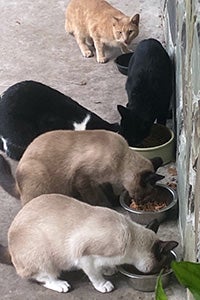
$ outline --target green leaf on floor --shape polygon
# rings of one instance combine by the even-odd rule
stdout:
[[[161,274],[162,276],[162,271],[161,271],[157,279],[155,292],[156,300],[167,300],[167,297],[163,289],[162,285]]]
[[[171,264],[171,269],[172,267],[174,273],[176,277],[180,283],[181,284],[190,290],[190,291],[193,295],[195,300],[200,300],[200,264],[192,262],[184,261],[180,262],[174,261]]]

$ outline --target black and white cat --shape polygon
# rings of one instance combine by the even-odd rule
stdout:
[[[10,87],[1,95],[0,102],[0,149],[6,152],[8,156],[14,159],[19,160],[27,147],[34,138],[45,132],[60,129],[82,130],[89,129],[104,129],[116,132],[120,129],[118,123],[111,124],[104,120],[94,113],[82,106],[72,99],[56,90],[41,83],[33,81],[24,81],[15,84]]]
[[[165,125],[167,119],[172,92],[173,72],[172,63],[168,54],[159,41],[151,38],[141,41],[136,48],[135,53],[133,54],[129,63],[128,72],[128,76],[126,84],[126,89],[128,96],[128,100],[127,107],[124,107],[118,104],[118,110],[121,116],[121,127],[120,132],[128,142],[130,146],[135,146],[140,143],[143,139],[149,135],[152,125],[156,119],[157,123]]]

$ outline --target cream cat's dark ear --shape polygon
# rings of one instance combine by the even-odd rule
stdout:
[[[162,175],[151,172],[143,172],[141,175],[141,185],[146,185],[148,183],[153,186],[154,186],[156,182],[164,178],[164,176]]]
[[[130,18],[130,22],[131,22],[136,25],[138,26],[139,24],[140,15],[138,14],[135,15]]]
[[[163,254],[167,254],[176,247],[178,246],[178,242],[176,241],[164,241],[158,240],[155,245],[155,249],[158,251],[156,252],[162,255]]]

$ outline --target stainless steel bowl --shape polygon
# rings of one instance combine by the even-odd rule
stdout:
[[[166,185],[162,184],[156,184],[156,188],[160,189],[160,195],[164,192],[169,198],[169,203],[166,207],[161,209],[157,211],[149,211],[135,210],[131,208],[130,207],[130,197],[127,197],[127,193],[126,192],[121,194],[120,197],[120,204],[125,210],[128,213],[132,220],[140,224],[145,225],[149,224],[152,220],[156,219],[160,222],[164,221],[167,218],[171,215],[175,213],[176,213],[177,207],[177,196],[175,191],[170,187]]]
[[[160,274],[147,275],[149,274],[142,274],[135,269],[137,273],[132,272],[128,269],[128,265],[123,265],[118,267],[118,271],[126,277],[130,286],[137,290],[147,292],[151,292],[155,291],[156,282],[159,275]],[[161,276],[162,284],[164,289],[167,285],[168,285],[173,272],[172,269],[167,270],[169,271],[164,272]],[[176,260],[178,258],[177,257],[174,251],[171,251],[172,259],[172,260]]]

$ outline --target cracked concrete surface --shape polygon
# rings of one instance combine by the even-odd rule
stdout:
[[[117,104],[126,104],[127,98],[124,88],[126,77],[119,73],[112,59],[119,53],[118,49],[110,52],[110,61],[106,64],[98,64],[94,58],[87,59],[83,58],[74,38],[65,34],[64,26],[65,10],[68,1],[40,0],[36,1],[22,0],[0,0],[1,19],[0,68],[0,93],[13,84],[20,81],[29,79],[42,82],[66,94],[107,120],[113,122],[119,121],[119,115],[116,108]],[[80,299],[86,300],[117,299],[154,299],[154,293],[144,293],[136,291],[130,286],[125,278],[118,274],[112,277],[116,288],[111,294],[101,294],[95,290],[85,275],[81,272],[71,272],[66,275],[74,289],[66,295],[54,292],[20,278],[11,266],[0,265],[0,298],[16,300],[27,299],[67,299],[71,300]],[[160,0],[137,0],[133,1],[125,0],[113,0],[109,2],[129,15],[140,13],[141,18],[139,35],[133,43],[133,49],[140,40],[151,37],[156,38],[164,43],[163,30],[162,32]],[[20,203],[0,189],[0,243],[7,244],[7,231],[12,220],[20,208]],[[163,238],[180,240],[176,219],[163,223],[158,234]],[[184,299],[184,292],[174,280],[166,290],[170,299]],[[15,168],[16,162],[11,161],[12,167]],[[164,167],[161,172],[165,171]]]

